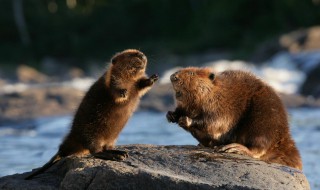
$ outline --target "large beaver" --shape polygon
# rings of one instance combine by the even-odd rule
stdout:
[[[158,75],[153,75],[149,78],[145,75],[145,71],[147,63],[147,58],[142,52],[133,49],[129,49],[115,55],[112,59],[109,69],[92,85],[84,97],[74,117],[70,133],[66,137],[60,146],[58,151],[48,163],[41,168],[30,175],[25,179],[30,179],[34,176],[43,172],[63,157],[71,155],[84,155],[90,153],[94,156],[99,158],[115,160],[121,160],[127,158],[127,153],[123,151],[113,150],[119,134],[138,105],[140,97],[145,94],[158,79]]]
[[[290,134],[287,115],[285,108],[275,91],[270,87],[252,74],[242,71],[226,71],[214,74],[209,68],[196,68],[192,67],[183,69],[171,75],[171,80],[175,93],[177,107],[174,112],[169,111],[167,114],[168,121],[177,123],[183,128],[188,131],[204,146],[211,147],[220,152],[227,152],[243,154],[269,162],[277,163],[300,169],[302,169],[302,165],[300,155]]]

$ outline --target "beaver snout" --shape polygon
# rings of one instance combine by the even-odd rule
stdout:
[[[177,73],[175,73],[171,75],[170,78],[171,82],[174,82],[178,80]]]
[[[148,58],[144,55],[142,55],[141,59],[142,57],[142,60],[146,61],[147,59]]]
[[[143,54],[139,54],[138,58],[143,62],[147,62],[147,57]]]
[[[144,62],[148,61],[147,60],[147,57],[142,53],[140,52],[138,52],[136,53],[131,56],[136,57],[137,57]]]

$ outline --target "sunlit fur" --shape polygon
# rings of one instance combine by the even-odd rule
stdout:
[[[89,153],[93,154],[113,149],[120,133],[135,110],[139,102],[141,96],[149,90],[158,77],[157,75],[152,75],[149,79],[145,73],[147,62],[147,58],[143,53],[137,50],[129,49],[117,54],[112,58],[111,63],[108,69],[90,88],[84,97],[75,114],[70,132],[65,138],[60,146],[56,155],[46,164],[40,169],[30,175],[25,179],[30,179],[34,176],[43,172],[57,161],[64,157],[71,155],[84,155]]]
[[[227,71],[219,73],[214,73],[208,68],[201,68],[189,67],[181,70],[171,76],[171,80],[176,94],[177,107],[174,114],[167,113],[176,117],[172,121],[185,125],[182,127],[191,133],[202,145],[210,147],[222,146],[234,143],[228,147],[235,152],[240,151],[244,152],[248,155],[269,162],[273,162],[290,166],[295,168],[302,169],[302,165],[300,155],[290,134],[288,120],[286,111],[280,99],[274,90],[268,85],[250,73],[242,71]],[[193,120],[189,126],[185,123],[191,122],[186,118]],[[209,75],[213,76],[214,76],[211,80]]]

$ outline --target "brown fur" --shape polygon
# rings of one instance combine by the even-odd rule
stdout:
[[[277,163],[293,167],[298,169],[302,169],[302,162],[298,151],[290,134],[287,114],[283,104],[274,90],[265,83],[250,73],[242,71],[226,71],[214,74],[209,68],[186,68],[172,75],[171,79],[176,95],[177,107],[174,112],[169,111],[167,115],[168,121],[177,123],[192,134],[203,146],[209,147],[213,147],[220,152],[229,152],[243,154],[269,162]]]
[[[63,157],[71,155],[84,155],[90,153],[100,158],[123,159],[127,156],[125,152],[113,150],[119,134],[138,105],[140,97],[147,92],[158,78],[158,75],[153,75],[149,78],[145,75],[145,71],[147,63],[147,58],[141,51],[130,49],[117,54],[112,58],[112,62],[109,68],[90,88],[83,99],[74,117],[71,130],[60,146],[57,154],[38,172],[37,171],[26,178],[29,179],[42,172]],[[111,156],[101,154],[103,152],[110,154],[117,154]],[[118,153],[120,157],[116,158]]]

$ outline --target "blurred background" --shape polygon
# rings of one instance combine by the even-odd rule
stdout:
[[[174,108],[169,75],[181,67],[192,66],[206,66],[218,71],[229,69],[237,69],[250,70],[262,78],[276,89],[288,109],[293,136],[303,157],[304,169],[313,189],[320,189],[320,184],[315,177],[320,175],[320,146],[317,140],[320,135],[320,0],[240,0],[236,1],[210,0],[130,0],[1,0],[0,13],[0,176],[28,171],[43,164],[55,153],[62,138],[68,131],[73,114],[87,89],[104,71],[112,55],[127,48],[135,48],[145,53],[149,60],[147,74],[157,73],[161,76],[160,82],[144,97],[138,110],[120,136],[118,144],[146,143],[157,144],[198,144],[191,136],[175,125],[166,123],[165,112]],[[144,118],[152,118],[149,122]]]

